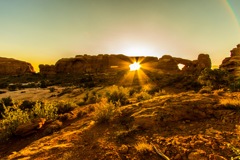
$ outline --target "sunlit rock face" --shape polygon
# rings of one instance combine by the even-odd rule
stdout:
[[[0,57],[0,75],[22,75],[30,73],[34,73],[35,72],[33,66],[29,63],[23,61],[17,60],[10,58],[6,58]]]
[[[232,49],[230,52],[230,57],[228,57],[223,60],[221,66],[220,64],[220,69],[223,69],[228,71],[234,75],[234,76],[239,77],[240,75],[240,44],[238,44],[236,48]]]

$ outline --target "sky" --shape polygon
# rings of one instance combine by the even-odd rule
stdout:
[[[13,58],[29,62],[33,65],[37,72],[39,64],[54,64],[58,59],[72,57],[83,54],[95,55],[100,54],[124,54],[130,56],[153,56],[160,57],[164,55],[171,55],[192,60],[197,59],[198,54],[202,53],[209,54],[213,65],[220,65],[223,59],[230,56],[230,50],[240,43],[240,0],[0,0],[0,57],[4,57]]]

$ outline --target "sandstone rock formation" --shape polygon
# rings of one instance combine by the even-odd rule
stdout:
[[[231,52],[230,57],[225,58],[222,62],[222,63],[219,68],[225,70],[226,70],[234,75],[234,76],[239,77],[240,75],[240,44],[239,44],[236,46],[238,47],[233,49],[229,52]]]
[[[10,58],[6,58],[0,57],[0,75],[21,75],[29,73],[34,73],[34,69],[31,64],[23,61],[17,60]]]
[[[167,74],[171,74],[180,73],[180,69],[178,68],[178,64],[182,64],[186,66],[181,70],[185,73],[195,74],[200,73],[203,69],[207,68],[211,68],[211,61],[209,55],[201,54],[198,57],[198,59],[193,61],[180,58],[173,57],[169,55],[164,55],[159,59],[156,57],[130,57],[123,55],[105,55],[101,54],[96,56],[84,55],[78,55],[73,58],[63,58],[57,61],[55,65],[39,65],[41,75],[42,74],[48,75],[59,74],[75,74],[96,73],[115,72],[119,70],[128,70],[130,64],[134,62],[138,62],[142,65],[142,69],[151,70],[157,70],[161,73]]]
[[[183,64],[185,65],[183,69],[181,70],[188,73],[196,74],[200,74],[199,73],[206,68],[211,68],[211,60],[208,54],[200,54],[199,53],[198,58],[199,59],[191,61],[191,63],[187,64]]]
[[[55,75],[56,74],[56,70],[55,65],[46,65],[40,64],[39,67],[40,73],[44,75]]]
[[[206,68],[211,68],[211,60],[208,54],[199,54],[198,59],[193,61],[185,59],[173,57],[169,55],[165,55],[160,58],[158,64],[158,69],[160,69],[164,72],[162,73],[168,73],[172,74],[180,72],[178,65],[181,64],[185,66],[182,68],[182,72],[185,73],[194,74],[198,74],[203,70]]]

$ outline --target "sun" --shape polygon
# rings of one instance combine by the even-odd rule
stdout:
[[[130,71],[135,71],[140,69],[141,67],[140,63],[136,62],[134,62],[134,63],[129,65],[130,69]]]

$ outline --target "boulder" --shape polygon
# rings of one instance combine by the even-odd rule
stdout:
[[[38,118],[36,119],[35,119],[31,121],[18,126],[15,132],[14,133],[15,135],[23,137],[30,135],[36,132],[37,132],[38,129],[43,128],[41,127],[45,124],[46,120],[45,118]]]
[[[0,75],[22,75],[30,73],[34,73],[35,72],[33,67],[30,63],[18,60],[12,59],[13,58],[8,58],[0,57]]]

